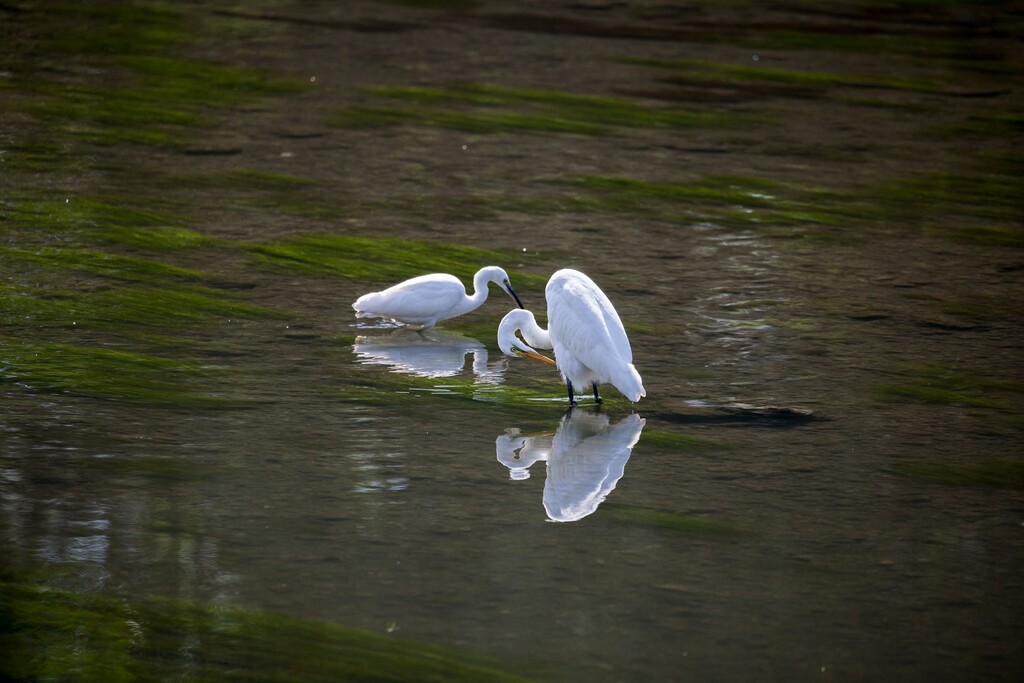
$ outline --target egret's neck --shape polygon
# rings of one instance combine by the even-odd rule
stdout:
[[[474,293],[468,298],[474,308],[483,304],[488,297],[489,291],[489,284],[491,279],[485,270],[480,270],[474,276],[473,282],[474,288]]]
[[[478,270],[473,279],[474,293],[465,295],[463,299],[454,306],[449,317],[461,315],[471,312],[483,304],[486,300],[488,296],[488,278]]]
[[[520,331],[526,343],[535,348],[548,349],[552,349],[553,345],[551,341],[549,331],[541,328],[537,323],[535,318],[532,313],[524,319],[521,323]]]

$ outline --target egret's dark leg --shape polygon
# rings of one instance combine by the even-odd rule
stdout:
[[[599,395],[598,389],[598,385],[596,382],[592,385],[595,402],[599,404],[603,401]]]
[[[568,394],[569,401],[570,405],[576,405],[576,401],[574,397],[574,392],[573,387],[571,382],[567,378],[566,383]]]

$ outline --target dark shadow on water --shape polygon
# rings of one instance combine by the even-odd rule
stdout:
[[[769,405],[761,406],[742,403],[714,404],[700,403],[690,403],[677,410],[661,410],[647,413],[649,418],[664,422],[692,425],[706,424],[743,427],[790,428],[809,423],[828,420],[829,418],[818,415],[808,409]]]

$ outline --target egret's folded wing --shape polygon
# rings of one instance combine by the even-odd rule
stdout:
[[[549,319],[549,329],[555,338],[584,364],[606,376],[611,376],[610,368],[616,361],[632,363],[632,352],[621,322],[610,301],[594,284],[577,280],[564,282],[547,292]]]
[[[443,279],[414,279],[394,286],[379,293],[366,304],[375,311],[399,318],[414,318],[428,316],[434,313],[446,311],[459,302],[465,295],[465,291],[461,283],[452,276],[451,280]]]

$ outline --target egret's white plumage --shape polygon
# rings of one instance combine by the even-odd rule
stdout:
[[[508,275],[501,267],[488,266],[478,270],[473,279],[474,293],[469,296],[460,280],[450,274],[438,273],[412,278],[382,291],[369,293],[362,296],[352,305],[357,317],[374,317],[392,319],[407,325],[430,327],[441,321],[471,312],[484,303],[488,296],[488,284],[492,282],[499,285],[522,309],[522,304],[510,284]]]
[[[633,365],[632,351],[622,323],[611,302],[599,287],[586,274],[570,269],[562,269],[551,275],[545,290],[547,304],[548,330],[539,327],[532,312],[524,309],[510,311],[501,321],[498,332],[498,343],[503,352],[552,362],[533,348],[554,349],[556,365],[567,385],[570,401],[574,403],[574,387],[593,387],[596,400],[601,401],[597,390],[598,384],[609,383],[616,387],[625,397],[634,402],[646,395],[641,378]],[[521,332],[522,340],[515,334]]]

